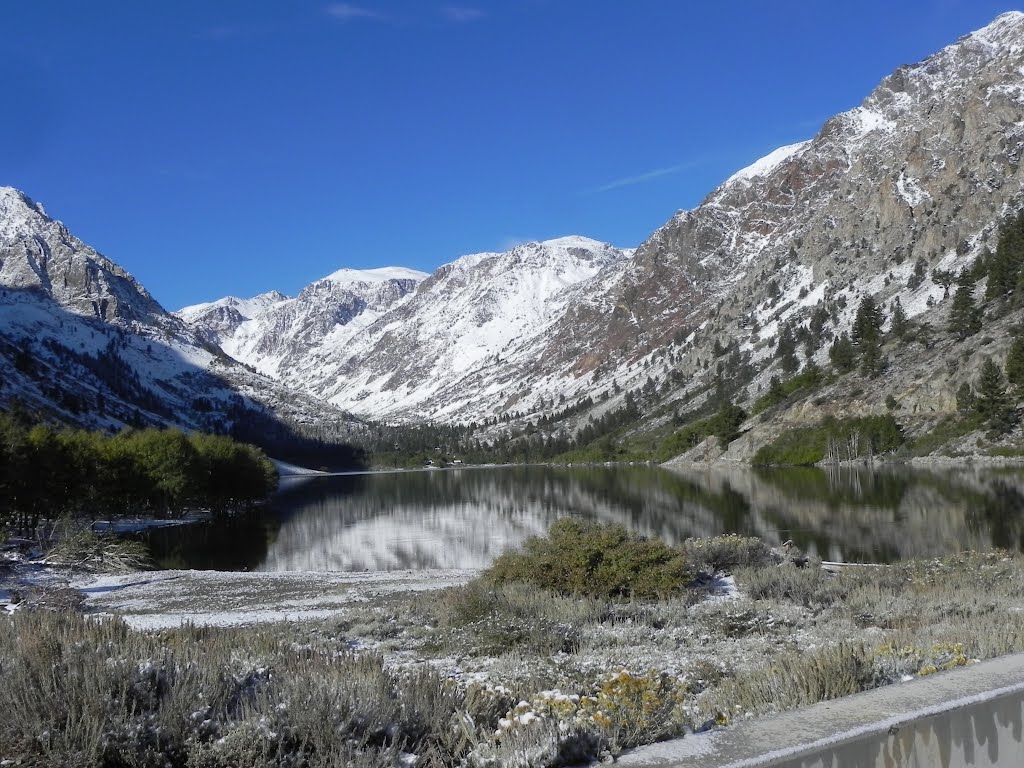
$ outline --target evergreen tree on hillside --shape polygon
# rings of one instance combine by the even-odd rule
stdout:
[[[919,256],[915,261],[913,270],[907,281],[907,289],[914,290],[922,284],[927,274],[927,262],[924,258]]]
[[[971,412],[975,409],[976,401],[974,391],[968,382],[964,382],[957,391],[956,396],[957,410],[965,414]]]
[[[830,360],[834,368],[841,373],[845,373],[853,370],[856,360],[856,354],[855,349],[847,334],[843,331],[834,341],[830,348],[829,353]]]
[[[973,294],[974,290],[974,284],[966,280],[962,280],[954,297],[949,317],[949,330],[957,335],[961,341],[981,330],[981,310],[975,306]]]
[[[1001,226],[996,252],[988,259],[988,282],[986,290],[986,298],[1002,300],[1008,299],[1018,287],[1018,282],[1024,275],[1021,268],[1024,263],[1024,210]]]
[[[869,295],[864,297],[859,304],[853,326],[851,330],[851,341],[856,346],[860,346],[866,342],[877,342],[881,334],[881,329],[885,319],[882,310],[876,303],[873,297]]]
[[[862,342],[860,350],[860,368],[863,375],[870,377],[877,375],[883,371],[887,366],[887,362],[881,352],[881,342],[876,338],[874,339],[867,339]]]
[[[944,270],[936,268],[931,271],[931,278],[934,283],[943,287],[944,291],[943,299],[948,298],[950,289],[957,281],[957,275],[951,270]]]
[[[915,335],[915,339],[927,349],[931,348],[934,342],[934,330],[930,323],[922,323],[917,329]]]
[[[1005,364],[1006,374],[1009,383],[1018,387],[1024,387],[1024,337],[1017,336],[1010,348]]]
[[[1004,431],[1012,425],[1009,399],[1003,374],[998,365],[992,359],[987,359],[982,366],[978,382],[975,409],[988,422],[989,426],[1000,431]]]
[[[720,446],[724,448],[738,436],[740,426],[746,418],[746,411],[729,401],[724,400],[712,421],[713,434],[717,437]]]
[[[799,361],[796,355],[796,340],[789,324],[783,325],[779,335],[776,356],[780,361],[783,372],[787,374],[795,373],[799,367]]]
[[[898,297],[894,300],[892,308],[891,331],[897,338],[901,340],[905,338],[909,329],[909,320]]]

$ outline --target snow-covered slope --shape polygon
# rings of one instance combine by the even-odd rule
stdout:
[[[230,297],[210,303],[184,308],[176,314],[197,329],[215,339],[229,355],[271,376],[277,376],[310,391],[316,391],[315,387],[304,386],[306,382],[291,375],[292,368],[306,366],[306,361],[321,349],[344,350],[350,341],[385,313],[402,304],[428,275],[419,271],[398,267],[366,270],[341,269],[309,285],[292,299],[274,291],[245,301]]]
[[[39,205],[14,188],[0,186],[0,404],[7,406],[13,401],[62,421],[96,427],[151,424],[169,424],[220,431],[247,419],[254,422],[277,415],[295,422],[345,422],[347,415],[307,395],[297,395],[279,383],[250,372],[160,306],[131,275],[72,235],[60,222],[50,218]]]
[[[368,272],[342,270],[305,288],[296,299],[281,302],[239,326],[233,338],[221,340],[226,351],[243,361],[358,414],[376,417],[425,418],[461,418],[486,411],[490,405],[511,395],[510,382],[500,379],[510,360],[527,361],[548,328],[564,314],[576,288],[629,255],[609,245],[581,237],[566,237],[538,243],[527,243],[504,253],[479,253],[462,257],[429,275],[393,268]]]
[[[695,209],[679,212],[642,244],[618,276],[583,297],[554,329],[542,356],[553,371],[570,368],[579,376],[600,370],[600,380],[631,388],[652,377],[656,387],[669,376],[675,381],[702,381],[715,355],[712,347],[736,341],[763,362],[781,320],[804,325],[814,305],[837,305],[837,322],[828,331],[847,331],[860,298],[872,293],[883,306],[898,297],[912,317],[943,297],[943,291],[926,279],[908,288],[908,279],[919,257],[928,273],[934,267],[958,269],[990,244],[999,221],[1024,203],[1024,14],[1013,11],[916,65],[902,67],[884,79],[860,106],[829,119],[811,140],[780,148],[730,177]],[[677,341],[692,337],[692,347]]]

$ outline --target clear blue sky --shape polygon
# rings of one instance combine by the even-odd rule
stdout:
[[[729,174],[780,145],[809,138],[831,114],[854,107],[897,65],[915,62],[1015,6],[988,0],[739,1],[629,0],[356,0],[350,1],[210,0],[72,2],[0,0],[3,118],[0,122],[0,183],[24,189],[80,237],[134,273],[168,309],[232,293],[245,296],[275,288],[291,293],[338,268],[399,264],[429,271],[463,253],[500,249],[523,240],[582,234],[623,246],[635,246],[678,209],[692,207]]]

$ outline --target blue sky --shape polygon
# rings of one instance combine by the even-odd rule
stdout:
[[[987,0],[914,0],[685,2],[681,0],[412,0],[335,2],[206,0],[73,2],[5,0],[0,7],[5,44],[0,52],[5,117],[0,122],[0,182],[23,189],[87,242],[135,274],[168,309],[229,294],[247,296],[275,288],[290,293],[334,270],[399,264],[429,271],[465,253],[502,249],[525,240],[580,234],[634,247],[679,209],[695,206],[719,181],[778,146],[811,137],[829,115],[857,106],[881,78],[901,64],[915,62],[1015,6]]]

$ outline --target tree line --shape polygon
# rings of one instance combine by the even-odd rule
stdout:
[[[265,499],[277,484],[277,471],[261,450],[227,437],[196,433],[187,435],[178,429],[130,429],[112,436],[84,430],[60,429],[27,423],[19,414],[0,413],[0,523],[26,535],[34,532],[42,522],[65,516],[86,519],[132,515],[179,516],[189,510],[207,509],[219,515]]]

